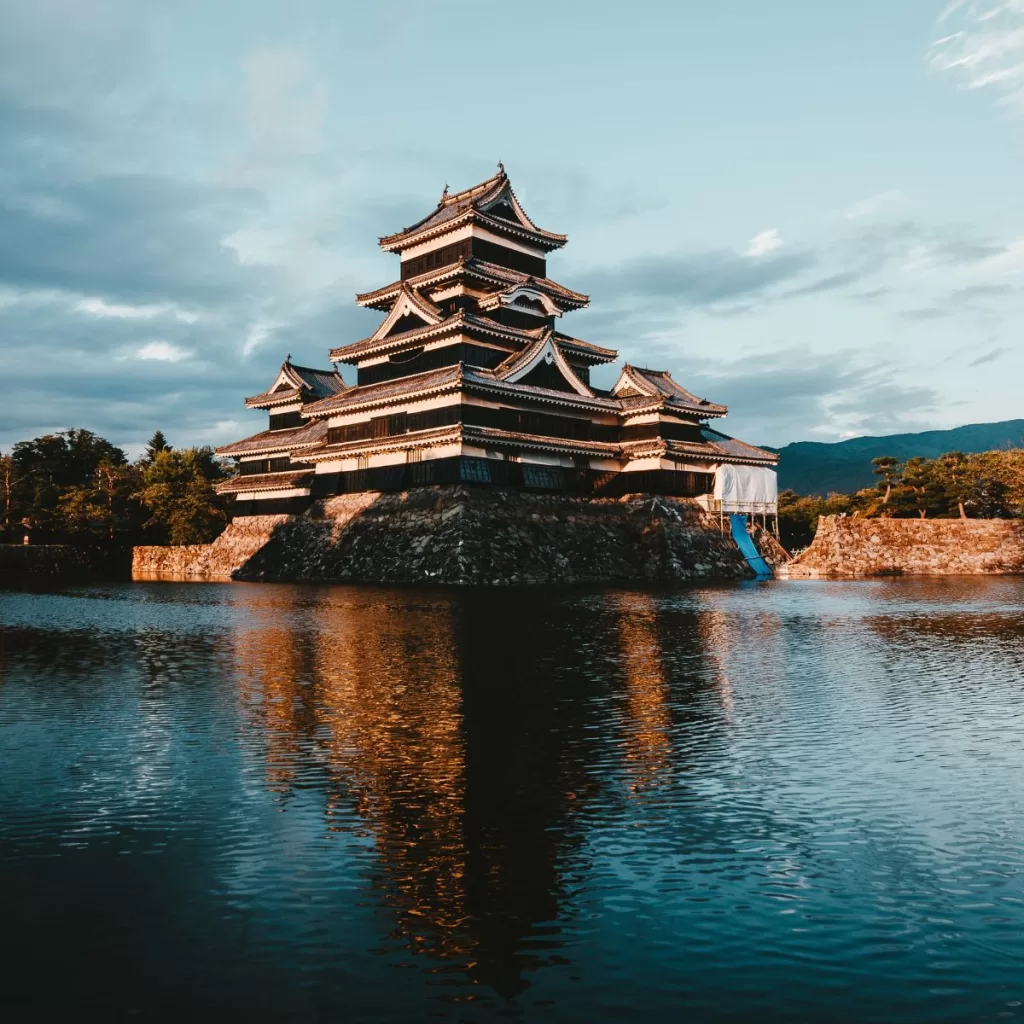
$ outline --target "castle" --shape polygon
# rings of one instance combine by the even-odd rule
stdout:
[[[579,339],[559,329],[565,314],[589,305],[589,297],[548,278],[547,256],[567,243],[566,236],[540,228],[527,216],[500,164],[496,175],[470,189],[442,195],[435,209],[410,227],[378,240],[382,250],[399,254],[399,279],[357,297],[358,304],[385,314],[373,335],[330,351],[330,362],[355,368],[355,382],[349,385],[336,370],[310,369],[286,360],[265,392],[246,399],[246,406],[269,413],[268,429],[216,450],[237,460],[239,473],[219,488],[235,496],[234,516],[301,513],[316,499],[352,492],[404,490],[422,485],[463,483],[516,489],[607,496],[648,493],[698,499],[706,508],[774,514],[776,455],[727,436],[710,425],[728,410],[686,390],[667,373],[625,364],[610,390],[591,383],[591,368],[617,360],[617,352]]]

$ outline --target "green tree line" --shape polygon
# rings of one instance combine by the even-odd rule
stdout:
[[[901,462],[892,456],[872,459],[877,484],[850,494],[831,494],[827,497],[801,496],[789,489],[779,495],[779,523],[782,542],[791,551],[806,547],[812,541],[820,516],[841,514],[864,517],[963,518],[1024,518],[1024,447],[973,454],[950,452],[933,459],[917,457]]]
[[[89,430],[73,429],[16,443],[10,453],[0,456],[0,541],[19,543],[26,534],[32,543],[67,543],[112,546],[205,543],[215,538],[227,523],[229,501],[216,493],[215,484],[229,475],[210,447],[174,449],[160,430],[154,434],[141,458],[131,463],[124,451]]]

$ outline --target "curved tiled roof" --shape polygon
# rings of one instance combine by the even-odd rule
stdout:
[[[348,392],[327,398],[304,409],[304,416],[321,416],[341,410],[357,409],[367,405],[381,404],[397,397],[403,397],[420,392],[431,394],[451,386],[457,386],[462,378],[462,363],[448,366],[393,380],[352,388]]]
[[[460,310],[437,324],[429,324],[407,331],[379,338],[373,336],[331,351],[331,361],[351,362],[360,357],[401,347],[409,342],[423,340],[435,336],[440,336],[455,330],[467,329],[480,331],[515,342],[531,342],[548,330],[546,324],[534,329],[525,329],[508,326],[464,310]]]
[[[673,379],[668,371],[656,371],[637,367],[627,363],[623,367],[622,373],[617,384],[625,382],[630,392],[622,401],[636,400],[641,396],[647,396],[645,401],[635,401],[634,405],[645,406],[653,399],[663,402],[669,409],[674,408],[688,412],[694,412],[706,417],[723,416],[728,412],[727,406],[715,404],[700,398],[682,387]]]
[[[572,353],[587,358],[592,361],[601,362],[612,361],[618,357],[617,350],[607,348],[572,337],[555,331],[553,337],[559,347]]]
[[[704,425],[701,430],[702,437],[727,457],[744,459],[761,460],[775,464],[780,460],[777,453],[758,448],[724,434]]]
[[[277,451],[288,451],[318,443],[326,433],[326,423],[318,422],[306,423],[296,427],[279,430],[265,430],[250,437],[215,449],[217,456],[239,456],[247,454],[262,453]]]
[[[313,476],[313,470],[304,470],[246,476],[241,475],[233,477],[217,486],[216,491],[221,494],[232,494],[241,492],[299,488],[308,486]]]
[[[462,191],[450,194],[445,190],[436,208],[427,215],[408,227],[379,239],[380,247],[386,250],[401,250],[424,236],[444,233],[462,222],[475,220],[494,229],[524,235],[548,250],[565,244],[566,236],[539,228],[528,217],[516,198],[503,167],[499,167],[498,173],[485,181]],[[516,221],[488,215],[487,210],[502,200],[507,200],[517,217]]]
[[[245,399],[246,405],[253,408],[264,408],[272,405],[299,399],[305,402],[321,399],[345,390],[349,387],[335,370],[324,370],[296,365],[291,362],[289,357],[282,365],[270,390]],[[292,386],[273,390],[274,386],[283,380]]]
[[[546,294],[566,311],[583,308],[589,305],[590,299],[588,295],[573,290],[549,278],[535,276],[472,257],[404,280],[399,280],[369,292],[357,293],[356,300],[359,305],[384,311],[390,309],[405,286],[420,292],[452,280],[473,279],[494,289],[495,293],[502,293],[516,287],[527,287]]]

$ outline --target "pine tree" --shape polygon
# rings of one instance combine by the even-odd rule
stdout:
[[[154,434],[146,446],[146,452],[145,461],[150,464],[153,462],[157,454],[164,451],[171,451],[172,449],[162,431],[158,429]]]

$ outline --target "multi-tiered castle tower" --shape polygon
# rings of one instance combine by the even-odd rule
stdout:
[[[547,277],[547,255],[566,244],[566,236],[539,228],[524,212],[501,165],[497,175],[463,192],[443,194],[434,211],[410,227],[380,239],[381,249],[400,255],[399,280],[356,297],[359,304],[386,314],[371,337],[331,350],[330,361],[355,368],[356,384],[348,385],[336,371],[308,369],[286,361],[268,390],[245,403],[270,412],[269,429],[217,451],[238,459],[239,474],[221,488],[236,495],[236,515],[302,511],[312,499],[341,493],[461,482],[518,488],[618,495],[641,492],[712,499],[728,491],[735,504],[743,504],[743,480],[753,480],[751,494],[761,506],[773,495],[776,455],[728,437],[707,425],[728,410],[689,393],[664,372],[625,365],[610,391],[591,384],[591,368],[617,359],[617,352],[576,338],[559,329],[564,314],[588,306],[589,298]]]

